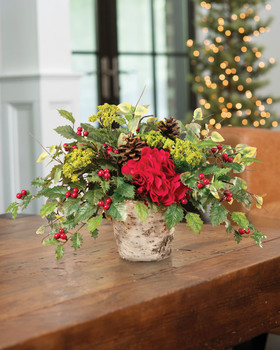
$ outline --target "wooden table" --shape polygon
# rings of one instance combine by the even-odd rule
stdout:
[[[56,262],[53,252],[55,247],[41,247],[41,237],[33,234],[43,220],[36,216],[14,220],[0,219],[1,244],[0,297],[0,349],[79,349],[112,349],[116,350],[143,349],[147,350],[162,349],[221,349],[246,340],[280,324],[280,244],[279,229],[266,230],[268,237],[262,250],[249,238],[238,245],[220,228],[205,227],[201,235],[194,235],[182,224],[177,227],[172,257],[164,261],[155,263],[134,263],[121,260],[117,252],[110,222],[102,224],[99,238],[95,240],[84,231],[84,246],[76,253],[69,247],[62,261]]]

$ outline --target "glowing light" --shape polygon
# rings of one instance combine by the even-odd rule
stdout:
[[[207,103],[204,105],[205,109],[210,109],[211,107],[210,103]]]
[[[201,133],[202,136],[206,136],[208,132],[206,130],[202,130]]]
[[[206,6],[206,9],[210,10],[208,9],[211,9],[211,4],[207,3],[209,4],[206,4],[205,8]]]
[[[221,115],[222,118],[227,118],[227,112],[222,112]]]
[[[239,79],[240,78],[236,75],[234,75],[232,79],[235,81],[238,81]]]
[[[232,103],[228,102],[230,103],[227,103],[226,107],[229,109],[233,108],[232,107]]]
[[[230,30],[226,30],[225,33],[226,36],[230,36],[231,35],[231,31]]]
[[[247,47],[243,46],[242,48],[241,46],[241,51],[245,53],[247,51]]]
[[[204,90],[205,89],[201,86],[199,86],[198,89],[199,92],[203,92]]]
[[[246,14],[245,13],[241,13],[240,16],[241,19],[245,19],[246,18]]]
[[[257,23],[260,19],[260,17],[256,15],[254,18],[254,19]]]
[[[245,93],[245,94],[248,99],[252,97],[252,92],[249,90],[248,89]]]
[[[216,123],[215,119],[210,119],[209,123],[212,125],[214,125]]]
[[[259,122],[258,121],[254,121],[253,125],[254,127],[258,127],[259,126]]]
[[[219,51],[220,50],[216,47],[215,47],[211,50],[215,53],[218,53]]]
[[[222,62],[220,65],[221,68],[224,69],[228,66],[227,65],[226,62]]]
[[[252,114],[251,113],[251,110],[250,109],[246,109],[245,113],[248,115]]]
[[[267,124],[266,123],[266,120],[262,119],[261,121],[260,119],[260,124],[263,125]]]
[[[231,18],[233,19],[231,20],[237,20],[238,16],[236,14],[232,14]]]
[[[217,30],[218,28],[218,31],[222,32],[224,29],[224,27],[222,26],[218,26]]]
[[[219,77],[220,80],[224,80],[225,79],[225,75],[224,74],[220,74]]]
[[[272,65],[273,64],[275,63],[275,59],[274,58],[270,58],[269,61]]]
[[[206,100],[204,99],[200,99],[199,103],[203,106],[206,102]]]
[[[215,126],[216,129],[221,129],[221,127],[222,127],[220,123],[217,123]]]
[[[238,30],[240,34],[243,34],[245,31],[246,30],[242,27],[241,26]]]
[[[245,88],[241,85],[240,85],[237,87],[238,91],[243,91],[244,89]]]
[[[197,57],[200,55],[199,51],[197,50],[196,49],[193,53],[194,56]]]
[[[256,106],[260,106],[261,105],[261,101],[259,100],[258,100],[255,102]]]
[[[253,33],[254,36],[258,36],[259,35],[259,31],[255,30]]]
[[[256,57],[259,58],[262,56],[261,52],[257,51],[255,54]]]
[[[208,59],[209,62],[212,63],[214,62],[214,57],[210,56]]]
[[[216,37],[216,39],[215,39],[217,43],[221,43],[222,39],[220,37]]]
[[[224,101],[224,98],[223,97],[219,97],[218,101],[221,103],[225,102]]]
[[[226,80],[225,80],[221,83],[225,86],[228,86],[229,82]]]
[[[252,41],[251,40],[251,37],[249,36],[244,36],[243,39],[243,41],[248,42]]]
[[[218,24],[220,25],[224,25],[224,19],[222,18],[218,18]]]
[[[242,110],[241,112],[240,110],[236,112],[236,115],[240,117],[242,116]]]
[[[207,33],[208,32],[208,28],[206,27],[204,27],[203,30],[204,33]]]
[[[206,7],[206,3],[207,2],[203,1],[199,4],[203,7]]]
[[[248,72],[252,72],[253,70],[252,66],[249,66],[246,68]]]
[[[264,111],[265,108],[262,104],[259,108],[260,111]]]
[[[193,40],[192,39],[188,39],[186,43],[186,44],[188,47],[192,47],[193,45]]]
[[[260,33],[263,33],[267,30],[263,27],[260,27],[259,30]]]
[[[234,59],[236,62],[240,62],[240,57],[239,56],[235,56]]]
[[[210,41],[208,40],[204,40],[204,43],[207,47],[210,43]]]
[[[232,116],[232,113],[230,112],[227,113],[227,117],[229,120]]]
[[[269,118],[271,115],[268,111],[266,114],[266,118]]]
[[[271,6],[272,5],[268,4],[265,6],[266,10],[269,10],[267,11],[271,10]]]
[[[211,86],[212,89],[216,89],[217,88],[217,84],[216,83],[212,83]]]
[[[236,69],[234,68],[232,68],[231,73],[234,74],[236,73]]]
[[[243,125],[247,125],[248,123],[249,122],[245,119],[243,119],[242,122]]]
[[[227,73],[225,74],[229,74],[227,75],[231,74],[231,69],[229,68],[227,68],[225,72]]]
[[[266,116],[266,112],[264,111],[260,113],[261,117],[265,118]]]
[[[278,122],[277,121],[273,121],[272,124],[273,127],[277,127],[278,126]]]
[[[242,108],[242,104],[241,103],[237,103],[236,106],[237,109],[241,109]]]
[[[200,82],[201,80],[199,76],[196,76],[195,79],[196,82]]]
[[[260,68],[264,68],[265,67],[265,63],[264,62],[260,62],[259,65]]]
[[[266,101],[267,104],[272,104],[273,101],[272,98],[267,98]]]

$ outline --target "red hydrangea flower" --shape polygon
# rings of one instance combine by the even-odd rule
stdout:
[[[178,202],[184,197],[188,187],[183,184],[180,179],[181,174],[175,172],[175,167],[169,152],[155,148],[151,149],[150,147],[144,147],[141,153],[141,157],[139,161],[129,160],[126,165],[123,166],[121,170],[124,176],[127,175],[132,175],[132,182],[141,186],[143,186],[150,196],[152,201],[158,204],[170,205],[174,202]]]

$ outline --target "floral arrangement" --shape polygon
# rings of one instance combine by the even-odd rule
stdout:
[[[245,167],[256,161],[256,148],[241,143],[234,148],[221,143],[225,140],[217,131],[211,132],[206,128],[202,138],[200,121],[203,121],[201,109],[196,109],[191,124],[184,125],[173,117],[160,121],[148,114],[148,106],[133,106],[127,102],[117,106],[106,104],[99,106],[97,114],[90,117],[88,123],[83,123],[75,129],[75,120],[72,114],[64,110],[59,110],[59,114],[72,124],[57,127],[55,131],[70,142],[59,145],[52,145],[40,155],[38,162],[48,158],[54,165],[48,175],[44,178],[38,177],[32,181],[32,185],[40,190],[35,195],[26,190],[23,190],[15,196],[21,201],[11,203],[7,210],[15,218],[19,209],[25,209],[32,200],[43,196],[48,199],[39,212],[43,218],[47,218],[48,223],[38,228],[36,234],[46,234],[42,245],[56,245],[55,253],[58,260],[63,256],[66,243],[71,242],[75,251],[82,245],[83,239],[81,229],[85,226],[95,239],[98,235],[98,227],[104,216],[108,219],[114,218],[119,221],[126,221],[126,201],[135,201],[135,208],[138,218],[145,222],[151,212],[162,212],[166,224],[169,230],[184,219],[192,232],[199,233],[203,225],[199,214],[185,210],[189,200],[199,212],[205,212],[210,206],[210,220],[213,226],[224,223],[227,234],[233,234],[238,243],[245,237],[252,237],[261,247],[261,240],[266,237],[248,221],[244,212],[230,212],[226,203],[231,204],[235,201],[242,203],[248,210],[253,202],[260,209],[263,201],[262,197],[248,192],[246,182],[235,174],[245,171]]]

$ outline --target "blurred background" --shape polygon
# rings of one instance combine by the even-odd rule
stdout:
[[[192,110],[197,107],[197,98],[192,92],[189,76],[191,70],[190,55],[186,42],[189,38],[203,40],[204,32],[195,22],[196,12],[194,2],[185,0],[4,0],[0,0],[0,133],[1,142],[0,163],[0,213],[4,212],[9,203],[16,200],[15,194],[23,189],[30,189],[30,182],[34,177],[46,175],[48,168],[44,165],[35,162],[43,148],[34,140],[34,137],[45,147],[61,141],[51,129],[65,122],[57,114],[57,109],[70,110],[78,121],[87,121],[88,117],[96,112],[96,106],[105,102],[116,104],[123,102],[136,103],[145,87],[141,104],[150,104],[150,111],[160,119],[172,115],[184,121]],[[254,39],[265,46],[265,56],[274,58],[280,63],[280,48],[278,44],[278,35],[280,28],[280,1],[269,1],[274,20],[270,26],[270,31]],[[278,80],[280,76],[280,65],[277,66],[268,73],[269,84],[262,90],[269,95],[278,91]],[[30,207],[29,213],[38,212],[41,202]],[[266,9],[259,16],[268,16]]]

